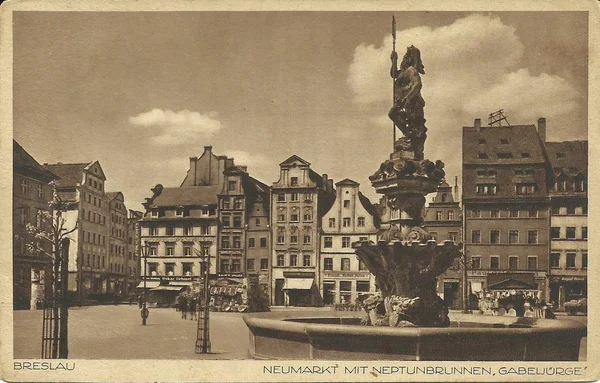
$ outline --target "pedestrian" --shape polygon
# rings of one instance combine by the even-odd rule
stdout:
[[[187,313],[188,307],[187,296],[183,294],[182,295],[180,299],[180,310],[182,314],[182,319],[187,319]]]
[[[189,306],[190,313],[191,315],[190,319],[193,320],[197,319],[197,301],[192,296],[192,299],[190,299]]]
[[[138,304],[140,309],[142,308],[143,304],[143,296],[140,294],[138,297]]]

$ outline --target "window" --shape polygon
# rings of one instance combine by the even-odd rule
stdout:
[[[290,266],[297,266],[298,259],[298,255],[296,254],[291,254],[290,257]]]
[[[588,228],[586,227],[582,227],[582,239],[587,240],[588,238]]]
[[[324,270],[333,270],[333,258],[324,258]]]
[[[256,218],[255,221],[255,226],[261,226],[261,222],[260,218]]]
[[[342,248],[349,248],[350,246],[350,237],[342,237]]]
[[[481,218],[481,211],[478,209],[472,209],[471,212],[471,217],[474,218]]]
[[[231,225],[230,216],[223,216],[222,219],[222,226],[225,227],[230,227]]]
[[[574,269],[576,266],[576,261],[575,263],[576,255],[575,253],[568,253],[566,254],[567,258],[567,262],[566,267],[569,269]]]
[[[459,233],[457,232],[449,232],[448,235],[448,239],[453,242],[458,242],[458,237]]]
[[[184,213],[182,208],[178,208],[177,210],[176,208],[176,215],[179,216],[183,216],[183,212]]]
[[[509,217],[512,218],[518,218],[519,216],[519,210],[517,209],[510,209],[509,212]]]
[[[527,261],[527,266],[528,270],[537,270],[537,257],[535,256],[528,256]]]
[[[499,216],[499,210],[495,209],[491,209],[493,210],[490,210],[490,218],[498,218]]]
[[[551,253],[550,256],[550,260],[551,268],[560,268],[560,253]]]
[[[538,231],[536,230],[529,230],[528,233],[528,244],[537,244],[538,242]]]
[[[522,152],[521,155],[522,158],[529,158],[531,157],[529,152]]]
[[[278,192],[277,197],[278,202],[284,202],[286,201],[286,197],[285,193],[279,193]]]
[[[508,240],[509,238],[509,244],[518,244],[519,242],[519,231],[517,230],[509,230],[509,235]]]
[[[499,257],[497,256],[491,256],[490,259],[490,269],[499,269]]]
[[[532,194],[536,192],[537,190],[537,185],[534,183],[519,183],[515,185],[515,194],[520,195],[528,194]]]
[[[530,208],[529,211],[529,218],[537,218],[538,216],[538,210],[535,208]]]
[[[476,194],[483,195],[493,195],[497,194],[497,185],[495,184],[477,184],[476,187]]]
[[[219,271],[222,272],[229,272],[230,270],[229,260],[227,259],[222,259],[220,262],[220,267]]]
[[[267,238],[265,237],[261,237],[260,240],[260,247],[262,248],[266,248],[267,246]]]
[[[367,268],[364,262],[360,259],[358,260],[359,264],[358,265],[359,271],[366,271],[367,269]],[[367,289],[366,291],[368,291]]]
[[[513,157],[511,152],[500,152],[496,154],[498,159],[509,159]]]
[[[230,199],[228,198],[224,198],[222,201],[222,207],[225,211],[226,210],[230,209]]]
[[[488,159],[488,157],[487,153],[483,152],[479,152],[477,156],[478,159]]]
[[[324,237],[324,248],[332,248],[332,237],[328,236]]]
[[[442,217],[443,212],[441,211],[436,211],[436,220],[440,220],[444,219]]]
[[[255,248],[255,238],[249,238],[248,241],[248,247],[251,248]]]
[[[567,206],[567,215],[574,215],[575,213],[575,207],[576,209],[575,205],[570,204],[568,205]]]
[[[191,276],[193,273],[192,269],[193,265],[194,264],[190,263],[184,262],[186,263],[182,263],[182,267],[183,275],[187,276]]]
[[[483,170],[478,170],[476,171],[477,177],[485,177],[487,175],[487,171]]]
[[[433,240],[437,240],[438,232],[432,231],[428,234],[430,234]]]
[[[365,217],[358,217],[357,223],[358,227],[364,227],[365,225]]]
[[[191,236],[193,232],[192,226],[187,225],[183,227],[183,234],[186,236]]]
[[[560,227],[551,227],[551,231],[550,231],[552,240],[553,239],[560,239]]]
[[[158,252],[158,248],[157,245],[151,245],[149,248],[149,256],[157,256]]]
[[[155,209],[151,211],[151,216],[155,218],[159,216],[159,211],[156,209]]]
[[[236,249],[240,249],[241,247],[241,237],[239,236],[233,236],[233,248]]]
[[[165,263],[165,275],[170,276],[174,275],[174,267],[175,267],[174,263]]]
[[[295,202],[299,201],[299,193],[291,193],[291,201]]]
[[[185,245],[184,248],[184,255],[187,256],[192,256],[193,254],[193,249],[192,245]]]
[[[234,199],[234,209],[238,209],[238,210],[243,208],[243,200],[238,198]]]
[[[284,222],[286,217],[285,213],[281,214],[278,214],[277,219],[278,222]]]
[[[253,271],[254,269],[255,264],[254,263],[254,259],[247,259],[246,264],[246,269],[249,271]]]
[[[228,181],[228,191],[231,192],[236,191],[237,186],[237,182],[235,181]]]
[[[235,215],[233,218],[233,226],[234,228],[238,228],[242,227],[242,218],[241,216]]]
[[[285,235],[281,233],[279,233],[277,237],[277,244],[285,244]]]
[[[298,177],[291,177],[291,181],[290,185],[293,186],[297,186],[298,184]]]
[[[201,234],[204,235],[209,235],[210,233],[210,226],[208,225],[202,225],[201,228]]]
[[[149,263],[148,266],[148,271],[149,273],[145,275],[147,275],[153,276],[157,275],[157,266],[159,266],[155,263]]]
[[[309,254],[304,254],[303,257],[303,266],[307,267],[310,266],[311,266],[311,255]]]
[[[474,269],[481,269],[481,257],[479,256],[474,256],[472,257],[471,258],[471,268]]]
[[[239,259],[233,259],[232,262],[230,271],[235,273],[236,271],[237,273],[241,272],[241,260]]]
[[[569,239],[575,239],[576,237],[576,228],[574,227],[567,227],[566,230],[566,238]]]
[[[38,187],[38,197],[39,199],[43,199],[44,197],[44,186],[43,184],[39,184]]]
[[[471,242],[474,244],[478,244],[481,243],[481,234],[480,230],[472,230],[471,234],[472,234]]]
[[[518,257],[514,256],[509,256],[509,269],[512,270],[517,270],[518,268]]]
[[[173,256],[174,254],[174,244],[167,244],[166,247],[166,255],[169,256]]]
[[[21,193],[25,195],[28,195],[29,193],[29,180],[23,179],[20,182]]]
[[[175,234],[175,230],[173,226],[169,225],[167,225],[166,230],[166,235],[169,236],[173,236]]]
[[[262,258],[260,262],[260,266],[261,270],[268,270],[268,258]]]
[[[312,194],[310,193],[306,193],[305,192],[304,197],[305,202],[309,202],[312,201]]]
[[[583,269],[587,269],[588,265],[588,257],[587,253],[582,253],[582,267]]]
[[[343,203],[343,207],[345,208],[349,208],[350,206],[350,200],[344,200]]]
[[[329,226],[330,228],[334,228],[335,226],[335,218],[329,218]]]
[[[293,222],[299,222],[299,214],[295,213],[292,213],[291,216],[290,221]]]
[[[343,220],[343,227],[350,227],[351,223],[351,221],[349,217],[344,217]]]
[[[491,230],[490,233],[490,244],[496,244],[500,243],[500,231],[498,230]]]
[[[350,258],[342,258],[341,261],[341,270],[344,271],[349,271],[350,269]]]
[[[303,243],[306,244],[310,244],[311,242],[311,235],[309,234],[305,234],[303,237]]]
[[[448,220],[454,220],[454,211],[448,211],[447,214]]]
[[[229,249],[230,247],[230,237],[228,236],[223,236],[221,239],[221,247],[224,249]]]

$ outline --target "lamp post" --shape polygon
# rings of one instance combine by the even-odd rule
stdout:
[[[196,253],[201,257],[200,262],[204,269],[204,302],[203,309],[198,317],[198,321],[197,338],[195,348],[195,352],[205,354],[211,352],[211,347],[209,327],[209,319],[210,289],[209,280],[210,258],[210,254],[203,249],[199,251],[195,250]]]
[[[147,308],[147,287],[146,283],[147,277],[147,257],[149,250],[148,242],[144,242],[144,246],[141,247],[141,250],[144,261],[143,290],[144,288],[143,294],[143,298],[141,314],[142,320],[142,325],[146,327],[148,315],[149,317],[149,312]]]

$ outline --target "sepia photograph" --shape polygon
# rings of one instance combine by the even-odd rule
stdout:
[[[412,9],[391,4],[384,8],[312,8],[291,2],[288,9],[245,5],[231,8],[146,6],[103,8],[87,3],[53,9],[33,3],[3,3],[3,48],[10,47],[10,61],[3,57],[3,95],[8,95],[2,133],[6,193],[12,193],[2,231],[7,242],[2,272],[4,343],[2,378],[26,376],[25,381],[50,379],[69,380],[86,370],[89,381],[157,381],[151,370],[191,366],[163,380],[230,381],[332,380],[452,380],[574,380],[598,376],[598,370],[588,370],[588,200],[588,144],[592,127],[590,51],[595,5],[563,10]],[[87,371],[94,361],[114,361],[114,371]],[[111,376],[131,362],[147,368]],[[204,365],[221,375],[192,375]]]

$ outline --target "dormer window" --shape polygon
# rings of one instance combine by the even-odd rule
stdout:
[[[529,158],[531,157],[530,153],[526,152],[522,152],[524,153],[521,153],[521,157],[524,158]]]
[[[291,180],[290,185],[293,186],[297,186],[298,184],[298,177],[291,177]]]
[[[158,209],[154,209],[152,210],[151,211],[151,217],[156,218],[159,216],[159,212]]]
[[[177,208],[176,211],[176,215],[179,216],[183,216],[184,214],[184,209],[182,208]]]
[[[508,159],[513,158],[512,153],[508,152],[501,152],[497,153],[497,158],[500,159]]]
[[[478,159],[488,159],[488,157],[487,153],[483,152],[479,152],[477,156]]]
[[[237,182],[235,181],[229,181],[228,184],[228,191],[231,192],[236,191],[237,187]]]

